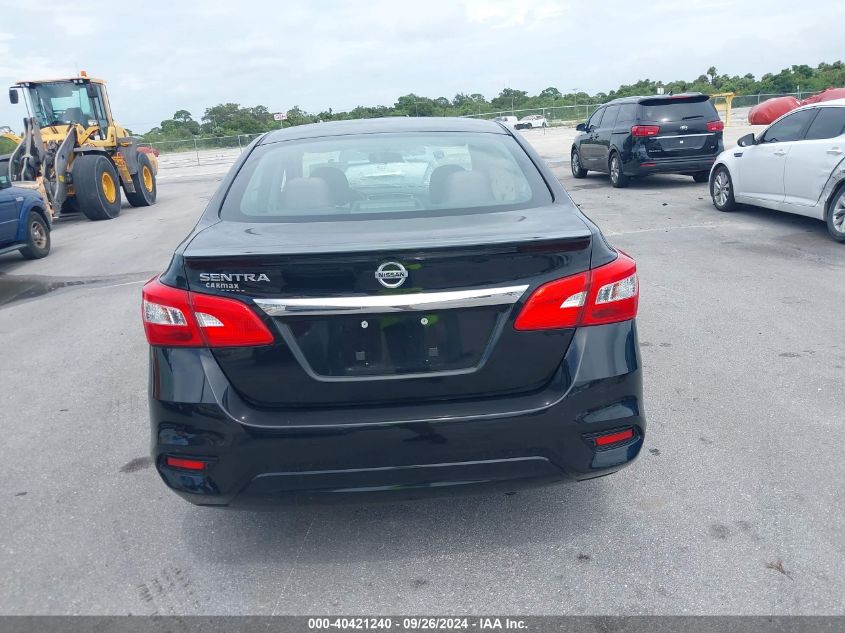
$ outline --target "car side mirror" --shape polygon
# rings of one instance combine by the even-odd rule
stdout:
[[[99,97],[98,91],[95,85],[87,82],[86,87],[86,92],[88,97],[92,99]]]
[[[19,95],[17,89],[13,88],[9,88],[9,100],[11,104],[18,104],[19,102]]]
[[[738,146],[743,147],[753,146],[757,143],[756,139],[753,133],[750,133],[740,138],[737,142]]]
[[[586,125],[585,123],[581,123],[576,126],[576,131],[578,131],[582,132],[586,131]]]

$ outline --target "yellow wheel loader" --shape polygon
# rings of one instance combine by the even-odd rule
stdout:
[[[19,82],[9,89],[10,102],[16,105],[23,97],[28,113],[21,138],[6,131],[3,136],[18,143],[11,154],[0,157],[0,169],[8,168],[11,181],[34,182],[48,203],[54,218],[64,213],[81,212],[92,221],[116,218],[121,208],[121,188],[131,206],[149,206],[155,202],[157,193],[156,177],[157,163],[155,156],[138,151],[137,141],[121,126],[113,120],[104,80],[89,78],[83,70],[77,78]]]

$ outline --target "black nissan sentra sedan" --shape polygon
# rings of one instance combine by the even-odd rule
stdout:
[[[203,505],[259,506],[304,501],[397,498],[588,479],[612,473],[634,460],[642,447],[645,425],[636,323],[638,284],[634,260],[609,245],[597,227],[581,213],[533,149],[507,127],[486,120],[397,118],[337,122],[288,128],[266,134],[247,148],[222,182],[194,230],[177,249],[167,270],[144,286],[142,316],[150,350],[150,404],[154,464],[166,484],[189,501]]]

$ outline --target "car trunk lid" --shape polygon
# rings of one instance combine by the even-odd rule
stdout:
[[[428,401],[521,393],[542,388],[557,371],[572,335],[572,329],[517,333],[512,322],[529,290],[546,281],[586,270],[590,267],[591,233],[582,220],[554,205],[548,208],[478,215],[475,222],[451,222],[446,217],[391,221],[392,231],[382,233],[378,222],[349,220],[322,223],[250,224],[223,221],[201,232],[183,252],[187,284],[192,291],[240,298],[262,313],[277,334],[277,343],[268,347],[216,349],[213,354],[231,383],[246,399],[264,406],[327,406]],[[400,284],[396,275],[375,273],[405,270]]]

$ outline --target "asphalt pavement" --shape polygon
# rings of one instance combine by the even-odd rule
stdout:
[[[565,162],[553,164],[575,202],[604,229],[610,241],[636,258],[641,276],[640,332],[649,430],[641,458],[629,468],[608,478],[524,492],[377,505],[288,508],[280,512],[235,512],[192,507],[166,489],[150,464],[146,397],[147,351],[138,313],[140,284],[167,265],[170,253],[191,228],[220,178],[218,169],[162,173],[157,206],[129,209],[113,222],[61,219],[54,229],[52,255],[30,263],[13,254],[0,257],[0,392],[3,439],[0,455],[0,614],[409,614],[845,614],[845,465],[841,450],[845,416],[844,246],[829,240],[823,223],[760,209],[721,214],[711,206],[706,187],[687,177],[653,177],[615,191],[602,175],[574,181]],[[550,158],[568,154],[556,147]]]

